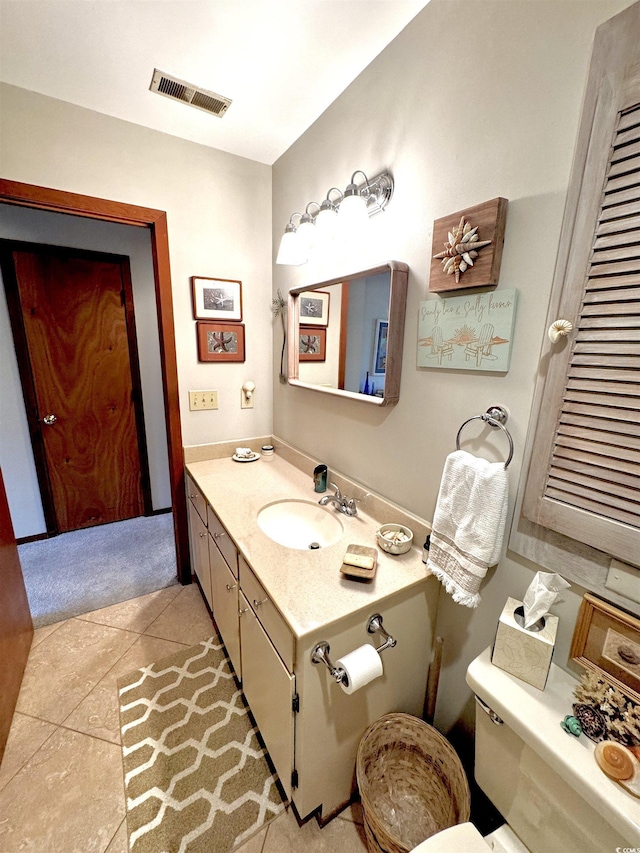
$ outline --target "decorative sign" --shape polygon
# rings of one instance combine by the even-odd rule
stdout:
[[[498,282],[504,239],[508,201],[499,197],[489,201],[439,219],[434,222],[429,288],[430,292],[444,292],[481,287],[495,287]]]
[[[517,289],[472,294],[444,299],[436,298],[420,303],[418,334],[417,367],[434,367],[502,372],[508,372],[512,344],[517,294]]]

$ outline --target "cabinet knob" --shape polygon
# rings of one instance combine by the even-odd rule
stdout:
[[[233,585],[226,584],[226,587],[227,591],[231,591],[237,587],[237,584],[233,584]]]
[[[190,499],[194,500],[196,499],[196,495],[194,494],[189,494]]]
[[[239,608],[238,611],[238,615],[241,616],[245,613],[248,612],[249,612],[250,608]]]
[[[219,532],[215,531],[213,535],[215,539],[221,538],[227,534],[223,532]]]
[[[253,604],[254,608],[258,608],[259,607],[268,601],[268,597],[264,599],[259,601],[255,599],[253,599]]]
[[[204,534],[201,530],[199,533],[200,538],[204,538],[205,536],[205,532]]]

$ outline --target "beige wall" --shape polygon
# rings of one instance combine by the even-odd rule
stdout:
[[[270,351],[272,337],[271,294],[271,170],[268,166],[109,117],[15,87],[4,85],[0,87],[0,177],[167,211],[168,221],[183,439],[187,445],[266,434],[272,431],[271,367],[264,355]],[[243,282],[243,320],[246,332],[246,363],[215,365],[197,363],[195,328],[191,307],[190,276],[194,275],[239,279]],[[188,410],[188,390],[215,389],[219,390],[219,411],[193,413]],[[241,384],[248,378],[256,382],[255,409],[240,410]]]
[[[341,257],[296,268],[275,267],[274,285],[283,291],[393,259],[409,263],[410,273],[400,403],[387,411],[297,388],[275,386],[274,432],[424,517],[432,518],[445,456],[454,448],[456,433],[462,421],[496,403],[507,406],[516,450],[510,470],[511,506],[515,499],[535,382],[566,191],[594,30],[629,2],[542,2],[527,0],[433,0],[275,165],[273,172],[273,215],[275,248],[290,214],[313,200],[320,201],[330,186],[345,186],[354,169],[363,169],[370,177],[388,167],[395,177],[395,194],[385,214],[370,220],[370,237],[342,253]],[[499,288],[518,288],[519,296],[511,366],[507,375],[416,368],[418,303],[427,298],[433,219],[498,196],[510,200]],[[480,608],[471,612],[441,593],[437,632],[446,639],[436,723],[445,731],[472,717],[473,704],[464,680],[467,664],[492,641],[500,611],[508,595],[521,598],[537,567],[509,552],[484,583]],[[566,666],[568,647],[582,590],[575,586],[558,608],[561,629],[555,662]],[[504,458],[505,439],[500,434],[474,449],[492,458]]]

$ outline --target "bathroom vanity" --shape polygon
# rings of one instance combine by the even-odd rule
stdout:
[[[350,544],[375,546],[375,532],[382,522],[396,521],[413,529],[417,546],[428,531],[426,523],[342,477],[331,475],[344,493],[359,500],[357,517],[348,517],[329,507],[325,510],[340,521],[336,541],[316,550],[289,548],[272,540],[258,525],[258,514],[265,505],[294,500],[317,506],[320,495],[314,492],[312,473],[316,461],[274,438],[275,457],[242,464],[232,461],[230,450],[223,457],[187,462],[186,483],[193,568],[283,786],[302,819],[319,808],[321,821],[329,818],[351,798],[355,786],[354,773],[357,746],[366,727],[381,715],[396,710],[422,715],[434,628],[439,585],[426,569],[418,546],[397,557],[380,551],[375,579],[365,582],[341,575],[342,559]],[[381,614],[384,628],[398,643],[381,654],[384,674],[349,696],[334,679],[326,666],[310,660],[319,642],[329,643],[332,663],[366,643],[381,647],[382,637],[367,633],[367,622],[372,615]],[[213,455],[221,453],[220,446],[213,445]]]

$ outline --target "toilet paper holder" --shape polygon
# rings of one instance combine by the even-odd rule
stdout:
[[[334,666],[329,657],[330,649],[329,643],[325,641],[320,641],[312,650],[310,658],[313,664],[324,664],[328,669],[331,675],[338,684],[344,682],[346,672],[340,667]],[[367,633],[371,634],[378,633],[383,638],[384,643],[375,650],[380,654],[387,649],[395,647],[398,642],[383,628],[383,617],[379,614],[374,614],[367,620]]]

